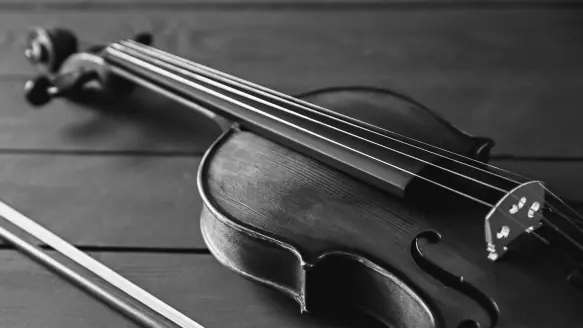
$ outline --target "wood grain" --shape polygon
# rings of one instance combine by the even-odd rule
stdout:
[[[95,258],[191,318],[209,328],[220,327],[280,327],[284,328],[299,327],[360,327],[348,322],[326,323],[320,319],[314,319],[300,314],[298,305],[277,292],[246,280],[218,264],[210,255],[202,256],[167,254],[136,254],[90,253]],[[17,252],[4,250],[0,252],[0,314],[0,325],[7,327],[51,328],[74,327],[85,328],[92,327],[137,327],[132,323],[126,320],[47,270]]]
[[[582,139],[578,119],[582,101],[579,95],[583,81],[581,56],[583,48],[580,10],[534,10],[385,10],[346,12],[332,10],[308,12],[297,11],[187,12],[172,11],[146,12],[67,12],[51,15],[41,14],[0,14],[0,40],[0,74],[16,76],[32,74],[33,70],[21,55],[25,42],[25,29],[32,25],[50,26],[56,24],[73,28],[85,41],[104,42],[126,37],[143,30],[153,31],[158,41],[156,46],[233,74],[291,94],[317,88],[341,85],[368,85],[393,88],[409,94],[428,105],[465,130],[494,138],[498,143],[494,153],[536,156],[583,156],[583,148],[570,141]]]
[[[117,157],[97,155],[85,156],[9,155],[0,155],[0,179],[2,183],[0,198],[72,243],[80,245],[122,247],[199,248],[206,248],[200,234],[200,215],[202,207],[196,182],[199,157],[172,158],[166,157],[121,156]]]

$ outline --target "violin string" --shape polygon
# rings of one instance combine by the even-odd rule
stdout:
[[[187,76],[191,79],[199,81],[251,100],[268,106],[312,122],[333,130],[343,133],[355,138],[392,152],[396,153],[437,168],[449,173],[466,179],[489,188],[506,194],[508,191],[485,182],[444,167],[426,160],[373,141],[359,135],[351,133],[339,128],[319,121],[303,115],[286,108],[282,107],[236,89],[208,78],[194,73],[188,70],[182,69],[170,63],[161,61],[153,58],[148,58],[148,60],[153,61],[156,65],[161,66],[176,73]],[[123,53],[128,53],[132,56],[136,57],[135,51],[126,49]]]
[[[241,88],[256,92],[265,96],[312,111],[310,108],[306,108],[299,104],[290,103],[288,99],[298,100],[297,98],[291,97],[284,94],[280,94],[273,90],[254,84],[250,82],[187,60],[178,56],[164,52],[156,48],[145,46],[130,40],[130,42],[123,42],[123,45],[133,49],[137,51],[141,51],[150,56],[154,56],[157,60],[168,58],[165,60],[175,67],[176,65],[181,72],[180,68],[190,70],[185,74],[193,78],[198,78],[192,74],[200,73],[196,69],[205,71],[217,80],[233,84]],[[424,148],[408,144],[401,140],[383,135],[373,130],[365,129],[365,130],[391,139],[428,152],[453,161],[500,177],[515,183],[519,182],[483,169],[456,160],[430,151]],[[496,167],[488,164],[489,167],[503,171],[525,179],[530,179],[523,176]],[[426,107],[403,95],[398,95],[415,104],[417,106]],[[398,135],[410,139],[415,142],[424,143],[415,139],[397,134]],[[357,122],[366,124],[375,128],[378,128],[367,123],[356,120]],[[548,221],[549,226],[554,224],[543,217],[543,221]],[[560,215],[569,220],[576,221],[562,214]],[[427,144],[441,150],[448,151],[432,145]],[[509,195],[515,199],[518,200],[515,195]],[[350,123],[345,122],[353,126],[360,127]],[[278,95],[283,95],[286,99],[284,99]],[[474,160],[482,165],[484,163]],[[382,129],[390,133],[394,132]],[[467,159],[471,159],[464,156],[460,156]],[[451,152],[456,155],[460,155],[454,152]],[[305,102],[307,105],[312,103]],[[240,82],[238,86],[236,82]],[[327,111],[327,109],[321,108]]]
[[[157,53],[161,56],[165,56],[173,59],[179,62],[183,65],[193,67],[224,81],[227,80],[233,84],[240,83],[241,87],[258,92],[260,91],[265,95],[274,98],[286,103],[291,104],[306,110],[316,110],[319,112],[328,113],[376,129],[416,142],[459,157],[468,160],[475,162],[523,179],[532,180],[532,179],[504,169],[500,168],[494,166],[460,154],[395,132],[330,110],[299,98],[293,97],[251,82],[188,60],[170,53],[165,52],[159,49],[141,44],[132,40],[122,41],[126,46],[133,46],[149,53]],[[411,98],[390,89],[390,93],[427,111],[432,112],[429,108]],[[453,159],[441,154],[434,154],[439,156],[482,171],[489,174],[494,174],[494,173]],[[513,180],[504,176],[498,176],[512,182],[520,184],[521,182]],[[370,132],[378,133],[375,130]],[[385,137],[389,137],[388,136],[380,134]],[[395,141],[402,141],[397,139]],[[429,151],[427,149],[422,150]]]
[[[192,73],[188,72],[184,75],[187,75],[192,78],[197,78],[197,76],[194,76]],[[432,164],[434,163],[430,163],[413,157],[413,158],[421,161],[428,164]],[[490,186],[497,190],[504,192],[504,190],[491,186]],[[169,64],[167,63],[163,63],[161,64],[167,67],[168,67]],[[517,200],[518,200],[516,196],[512,195],[511,196]],[[552,222],[548,221],[549,225],[552,225]],[[451,173],[452,173],[450,170],[444,169],[445,170]],[[225,89],[231,91],[227,86]],[[473,179],[472,178],[473,181],[478,182],[480,182]],[[543,218],[543,221],[546,221],[546,218]],[[247,98],[254,98],[251,96]],[[269,105],[275,106],[276,105],[268,104]],[[394,149],[387,148],[387,149],[392,150]],[[279,108],[281,109],[278,105],[277,108]],[[397,153],[401,153],[402,154],[403,153],[399,152]],[[374,143],[377,145],[379,144]],[[160,65],[159,61],[158,62]],[[383,145],[378,145],[381,146]],[[403,154],[406,155],[408,154]]]
[[[551,213],[555,213],[557,215],[562,218],[571,225],[571,228],[579,232],[583,232],[583,222],[580,221],[576,219],[571,218],[571,217],[564,214],[555,207],[551,205],[546,209],[546,210]]]
[[[355,127],[361,128],[370,132],[398,142],[405,143],[404,141],[380,133],[376,131],[364,128],[365,125],[402,138],[437,149],[437,150],[452,154],[457,157],[465,159],[520,178],[528,180],[532,179],[504,169],[495,166],[425,142],[374,125],[367,122],[361,121],[339,113],[331,111],[325,108],[297,98],[276,91],[254,83],[188,60],[170,53],[168,53],[156,48],[141,44],[132,40],[119,42],[128,47],[145,52],[151,55],[156,55],[174,60],[183,68],[197,70],[195,73],[205,72],[215,78],[224,82],[231,83],[245,89],[250,90],[300,108],[313,112],[315,109],[319,113],[333,119],[339,119],[335,116],[341,117],[348,121],[347,123]],[[472,168],[490,174],[517,184],[521,184],[522,182],[514,180],[502,175],[469,164],[452,158],[445,155],[433,152],[425,148],[408,144],[408,145],[435,155]],[[391,90],[391,93],[402,99],[428,111],[431,112],[429,108],[411,98]],[[349,121],[357,122],[360,125],[348,123]]]
[[[557,233],[583,253],[583,244],[582,244],[573,238],[552,222],[552,220],[543,215],[541,218],[541,221],[551,228]],[[557,214],[565,219],[572,224],[572,228],[581,232],[583,231],[572,218],[563,214],[555,207],[550,203],[550,200],[545,200],[545,204],[549,206]],[[560,202],[578,216],[581,216],[555,194],[547,188],[543,183],[538,184],[553,198]],[[504,213],[506,217],[511,217],[510,215],[506,215],[506,213],[500,209]],[[530,234],[535,234],[535,232],[531,230]],[[534,235],[537,237],[542,238],[542,236]],[[513,198],[517,200],[517,196]],[[548,241],[546,243],[550,245]],[[522,227],[525,228],[524,224]]]
[[[583,219],[581,219],[579,214],[573,210],[569,208],[568,208],[571,212],[575,214],[575,217],[572,217],[565,214],[561,211],[555,206],[551,203],[547,201],[548,209],[550,212],[555,213],[566,220],[574,224],[579,225],[583,225]],[[569,206],[565,204],[564,204],[563,206]]]
[[[534,235],[538,237],[542,240],[542,237],[536,234],[531,232]],[[506,213],[505,216],[511,219],[515,219],[508,215]],[[174,69],[178,69],[179,71],[183,71],[185,70],[180,70],[180,67],[174,67]],[[192,73],[190,72],[189,72],[185,75],[188,75],[192,77]],[[551,223],[553,222],[548,221],[548,224],[552,226],[555,226]],[[522,228],[526,229],[526,226],[521,224]],[[517,198],[513,195],[509,195],[511,196],[515,198]],[[562,232],[560,230],[554,229],[557,230],[558,232]],[[564,236],[568,238],[568,235],[566,235]],[[444,187],[442,184],[441,187]],[[542,218],[545,219],[547,218]],[[411,173],[410,171],[409,173]],[[517,220],[513,220],[515,221]],[[547,221],[546,219],[545,221]],[[475,201],[475,198],[474,199]]]
[[[307,110],[311,110],[299,104],[290,103],[289,99],[298,100],[298,99],[252,83],[247,81],[187,60],[178,56],[164,52],[156,48],[144,46],[136,42],[131,41],[124,45],[136,50],[142,51],[157,58],[161,58],[168,57],[167,61],[182,68],[191,70],[198,74],[201,69],[216,79],[224,82],[231,83],[241,88],[256,92],[265,96],[273,98],[291,105],[295,105]],[[470,165],[431,151],[427,149],[412,145],[408,145],[426,151],[430,153],[476,169],[505,179],[515,183],[519,182],[483,169]],[[429,111],[425,106],[403,95],[398,94],[399,97]],[[498,168],[492,165],[488,165],[489,167],[512,174],[521,178],[530,179],[512,172]],[[395,141],[407,144],[401,140],[383,135],[373,130],[365,129],[367,131],[381,135]],[[418,143],[425,144],[421,141],[405,136],[396,134]],[[426,144],[434,147],[440,150],[449,152],[458,155],[457,153],[445,150],[430,144]],[[577,221],[568,217],[561,213],[561,216],[576,223]],[[356,121],[376,128],[380,128],[367,123],[356,120]],[[387,132],[397,134],[385,129],[381,129]],[[473,160],[473,159],[460,155],[461,157]],[[474,160],[482,165],[484,163]],[[516,196],[510,195],[517,200]],[[171,59],[177,60],[173,63]],[[546,222],[546,217],[542,219]],[[303,103],[313,105],[307,102]],[[327,109],[319,107],[327,111]],[[354,126],[354,124],[347,123]]]
[[[545,221],[547,225],[553,229],[570,243],[576,247],[582,254],[583,252],[583,244],[580,243],[568,234],[566,233],[560,228],[556,225],[551,221],[551,220],[547,219]],[[574,227],[577,229],[576,226]],[[581,231],[579,228],[578,230]]]
[[[148,71],[155,71],[153,73],[165,75],[172,80],[189,86],[189,87],[205,91],[216,96],[223,96],[214,91],[201,86],[197,86],[197,84],[174,74],[168,75],[165,71],[160,69],[153,65],[115,49],[107,49],[111,55],[116,56],[124,61],[132,63]],[[440,183],[408,171],[401,168],[390,163],[387,163],[373,157],[362,154],[374,160],[380,161],[390,166],[416,177],[455,193],[461,196],[491,208],[495,206],[484,201],[450,187],[440,184]],[[528,228],[527,226],[498,208],[504,216],[518,225],[525,230]],[[157,85],[140,78],[135,79],[162,92],[165,89],[155,86]],[[252,111],[257,112],[262,115],[269,115],[243,103],[237,104]],[[546,239],[536,232],[532,231],[529,233],[546,244],[550,244]],[[350,151],[360,153],[359,151],[341,144],[339,146],[346,148]],[[125,73],[126,78],[137,78],[132,73]],[[310,131],[297,127],[303,131],[314,135],[317,137],[322,137],[317,134],[314,134]],[[231,102],[237,103],[239,102],[231,98]],[[283,124],[292,124],[283,120]],[[122,69],[117,74],[124,74]],[[272,119],[278,119],[276,116]]]
[[[113,48],[105,49],[109,54],[138,66],[146,70],[167,78],[189,87],[195,90],[198,90],[246,109],[252,112],[291,127],[295,129],[346,149],[349,151],[368,158],[379,163],[396,169],[402,172],[436,185],[441,188],[445,189],[472,200],[492,209],[493,205],[485,201],[425,177],[373,156],[331,139],[325,137],[319,134],[275,116],[260,110],[240,101],[226,96],[213,90],[196,83],[188,79],[162,69],[149,63]]]
[[[188,61],[180,57],[172,55],[172,56],[180,61],[184,65],[180,65],[180,67],[185,68],[185,66],[194,66],[196,67],[194,63]],[[571,222],[575,224],[579,223],[575,220],[559,212],[562,217],[568,220],[573,221]],[[417,146],[412,146],[418,149],[421,149],[438,156],[444,157],[443,155],[435,153]],[[152,48],[152,51],[148,51],[148,49],[143,49],[150,54],[155,53],[156,48]],[[249,90],[253,86],[241,86],[244,88]],[[223,79],[219,76],[213,76],[219,80],[226,81]],[[259,91],[259,93],[264,95],[269,96],[266,92]],[[283,101],[289,104],[292,104],[284,99],[279,98],[279,100]],[[400,142],[404,142],[398,139],[388,137],[391,139]],[[492,172],[477,168],[476,169],[490,173]],[[518,181],[510,180],[511,182],[519,183]],[[516,175],[523,178],[528,179],[528,178],[515,174]],[[547,219],[543,217],[543,221],[547,222]],[[164,56],[164,53],[159,53],[160,56]],[[422,106],[424,105],[416,103],[417,106]],[[552,226],[552,222],[549,221],[548,224]],[[461,162],[458,163],[462,163],[460,164],[468,165],[468,164]],[[516,196],[510,195],[517,200]],[[274,98],[278,99],[277,94]],[[367,130],[374,133],[375,131]],[[413,141],[419,141],[414,139],[413,139]],[[190,62],[193,65],[189,65]],[[490,167],[494,167],[491,164]],[[451,160],[458,162],[453,159]],[[507,178],[502,176],[500,177]],[[231,83],[234,81],[230,81]],[[410,101],[410,99],[406,99]],[[453,153],[456,154],[458,153]],[[513,172],[508,172],[511,173]]]
[[[544,186],[543,186],[548,194],[554,199],[556,200],[569,211],[575,216],[574,218],[565,214],[561,211],[549,201],[547,203],[551,210],[569,222],[577,226],[583,223],[583,217],[569,205],[561,199],[554,193],[550,190]],[[578,228],[581,232],[583,229]]]
[[[403,169],[390,163],[382,162],[386,165],[393,167],[406,173],[436,185],[440,187],[455,193],[461,196],[475,201],[480,204],[493,208],[494,206],[484,201],[450,187],[444,185]],[[152,69],[158,73],[164,75],[164,70],[160,71],[157,67],[153,65],[118,51],[122,58],[126,56],[125,60],[128,60],[147,71]],[[505,213],[506,212],[499,208],[497,210],[501,211],[504,217],[514,222],[526,231],[529,227],[515,218]],[[172,76],[165,75],[170,78],[170,79],[189,86],[192,87],[193,82],[176,75]],[[534,231],[530,231],[530,234],[545,244],[550,245],[550,242]],[[356,150],[341,144],[336,143],[340,146],[352,151],[371,158],[378,161],[380,160],[369,155],[363,154]],[[265,115],[266,114],[254,108],[243,103],[238,103],[243,107],[256,112],[261,115]],[[208,90],[204,91],[219,97],[222,95],[202,86],[199,86],[199,91],[201,87]],[[299,128],[304,132],[312,134],[318,137],[322,137],[317,134],[311,133],[311,131]],[[156,85],[141,79],[142,81],[150,84],[151,86],[156,87]],[[291,123],[283,121],[282,123],[289,125]],[[132,77],[131,73],[125,76],[128,77]],[[237,101],[231,98],[230,102]],[[149,67],[149,69],[144,67],[144,64]],[[115,49],[107,49],[112,50],[115,52]],[[157,88],[163,90],[163,88]],[[168,94],[172,94],[169,91]],[[229,100],[228,96],[226,99]]]
[[[194,73],[199,73],[195,69],[203,70],[217,80],[237,85],[240,81],[239,87],[261,94],[292,105],[296,105],[312,112],[312,110],[301,105],[292,103],[288,100],[297,100],[309,105],[317,106],[312,104],[261,86],[253,83],[227,74],[187,60],[178,56],[164,52],[156,48],[144,46],[131,40],[128,42],[124,42],[126,46],[135,50],[144,52],[157,58],[170,57],[166,60],[184,69],[189,69],[194,71]],[[521,184],[520,182],[468,164],[431,151],[421,147],[410,145],[411,146],[450,160],[505,179],[515,183]],[[385,129],[380,128],[387,132],[409,139],[413,141],[433,147],[439,150],[445,151],[480,164],[486,164],[461,155],[415,139],[395,133]],[[491,168],[511,174],[524,179],[529,180],[527,177],[487,164]],[[401,94],[397,95],[412,103],[429,111],[425,106]],[[373,130],[365,129],[370,132],[386,137],[397,142],[406,143],[401,140],[383,135]],[[374,128],[378,127],[365,122],[354,120],[354,121],[368,125]],[[517,200],[519,199],[514,195],[509,195]],[[178,63],[173,63],[171,59],[175,59]],[[532,231],[531,233],[536,236],[542,238]],[[328,113],[329,110],[319,107]],[[543,216],[543,221],[548,221]],[[345,116],[340,113],[339,116]],[[569,218],[563,215],[567,220]]]

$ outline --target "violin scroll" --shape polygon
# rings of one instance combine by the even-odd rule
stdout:
[[[35,28],[31,32],[28,38],[28,45],[24,52],[24,55],[42,74],[26,82],[24,87],[26,100],[36,108],[47,104],[55,97],[65,97],[71,99],[76,99],[87,89],[97,89],[111,94],[116,98],[127,95],[133,90],[133,84],[121,78],[110,73],[106,63],[99,55],[106,46],[100,45],[95,45],[82,52],[78,52],[78,42],[74,33],[66,29],[58,28],[51,29]],[[132,39],[138,42],[149,45],[154,41],[150,33],[139,33]]]

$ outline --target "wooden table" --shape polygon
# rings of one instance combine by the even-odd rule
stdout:
[[[85,45],[117,40],[145,30],[154,33],[157,47],[290,94],[327,86],[366,85],[393,88],[413,96],[470,133],[492,137],[497,142],[492,163],[545,181],[562,195],[575,201],[583,201],[583,130],[581,124],[583,101],[583,7],[576,2],[509,2],[500,0],[483,7],[480,1],[354,0],[215,0],[177,0],[169,3],[161,0],[0,0],[0,198],[76,245],[207,327],[360,327],[359,323],[327,322],[300,315],[298,305],[278,293],[244,279],[219,265],[207,251],[199,231],[200,200],[196,184],[197,166],[204,151],[220,132],[208,120],[156,96],[139,91],[118,105],[95,109],[58,100],[36,112],[23,101],[22,85],[34,72],[22,55],[29,26],[65,26],[76,31]],[[135,325],[8,246],[0,250],[0,327],[131,327]]]

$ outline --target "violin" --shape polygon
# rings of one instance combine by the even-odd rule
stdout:
[[[296,300],[302,313],[363,313],[382,326],[404,328],[464,328],[487,327],[529,328],[578,327],[583,321],[583,218],[540,181],[532,179],[487,164],[494,141],[489,138],[474,136],[458,128],[422,104],[396,91],[369,87],[336,87],[290,96],[155,48],[147,34],[78,52],[76,36],[67,29],[33,29],[24,55],[43,73],[25,86],[27,100],[37,108],[58,97],[81,102],[85,93],[96,92],[102,97],[117,99],[130,93],[136,85],[146,88],[213,119],[225,131],[206,152],[198,171],[198,187],[205,206],[200,216],[202,235],[211,253],[222,264],[242,276],[278,290]]]

